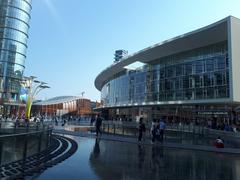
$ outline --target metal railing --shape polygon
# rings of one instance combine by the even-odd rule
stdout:
[[[0,164],[2,165],[16,161],[21,160],[38,153],[48,148],[50,144],[52,136],[52,128],[51,126],[39,125],[36,124],[36,126],[17,127],[9,128],[1,128],[0,131],[1,132],[0,139]]]
[[[126,135],[130,134],[131,135],[136,135],[138,130],[138,123],[134,122],[130,122],[112,121],[103,121],[102,125],[102,129],[104,132],[117,134]],[[204,127],[200,126],[196,126],[183,124],[182,125],[174,124],[167,124],[166,127],[166,131],[174,131],[190,133],[198,134],[202,134],[206,131],[204,131]],[[147,135],[150,135],[149,131],[150,133],[151,124],[146,124],[146,131]],[[129,131],[132,132],[134,133],[129,133]]]
[[[167,122],[166,126],[166,130],[169,131],[177,131],[189,133],[204,135],[211,134],[225,135],[228,136],[240,137],[240,132],[225,131],[221,130],[214,129],[208,128],[204,126],[191,124],[181,124],[177,123],[169,124]],[[126,128],[133,129],[138,129],[138,123],[134,122],[115,121],[103,121],[103,129],[104,131],[107,130],[106,132],[117,132],[115,131],[119,128],[126,129]],[[145,124],[147,130],[149,131],[151,127],[151,126],[150,122],[149,124]],[[120,132],[126,132],[123,130],[121,131],[117,131]]]
[[[11,121],[0,121],[0,134],[9,134],[15,133],[13,134],[19,133],[35,131],[43,130],[47,128],[52,128],[52,124],[50,123],[31,122],[28,123],[22,122],[19,123]]]
[[[203,126],[198,126],[191,124],[167,124],[166,127],[164,135],[164,139],[168,141],[169,142],[173,142],[185,144],[209,145],[213,145],[215,139],[219,136],[224,139],[228,147],[231,147],[240,148],[240,133],[218,130],[207,128]],[[102,126],[102,131],[107,134],[121,135],[128,136],[137,137],[138,133],[138,124],[135,122],[108,121],[107,121],[103,121]],[[146,132],[144,133],[144,137],[150,139],[151,137],[151,131],[150,133],[151,124],[146,124]]]

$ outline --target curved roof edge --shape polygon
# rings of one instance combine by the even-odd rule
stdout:
[[[102,71],[96,78],[94,83],[96,88],[100,91],[105,83],[116,74],[122,71],[124,67],[137,61],[144,62],[142,63],[147,63],[156,59],[167,56],[186,51],[202,47],[223,41],[228,40],[228,22],[233,18],[240,20],[232,16],[228,16],[228,17],[204,27],[175,37],[164,41],[146,48],[141,50],[126,57],[121,60],[121,61],[114,63]]]
[[[81,99],[83,98],[76,96],[59,96],[46,100],[34,103],[33,105],[50,105],[62,103],[71,101]]]
[[[205,104],[217,104],[222,103],[224,104],[229,103],[237,105],[239,103],[234,102],[229,98],[220,98],[222,99],[205,100],[207,99],[201,100],[197,100],[199,101],[193,100],[175,101],[167,101],[151,102],[133,103],[119,105],[107,106],[102,106],[94,109],[97,110],[107,109],[122,108],[128,108],[143,107],[160,106],[170,106],[187,105]]]

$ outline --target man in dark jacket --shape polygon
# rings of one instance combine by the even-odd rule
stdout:
[[[139,144],[142,140],[143,134],[146,130],[145,123],[144,125],[143,118],[140,118],[138,130],[139,131],[138,140]]]
[[[96,135],[98,138],[98,134],[102,134],[101,130],[102,120],[102,119],[98,114],[95,125],[96,127]]]

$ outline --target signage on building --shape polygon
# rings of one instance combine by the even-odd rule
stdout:
[[[198,115],[228,115],[228,112],[224,111],[201,111],[196,113],[198,113]]]

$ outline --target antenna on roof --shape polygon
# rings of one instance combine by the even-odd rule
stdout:
[[[81,91],[81,96],[83,97],[85,93],[84,90],[82,93]]]

